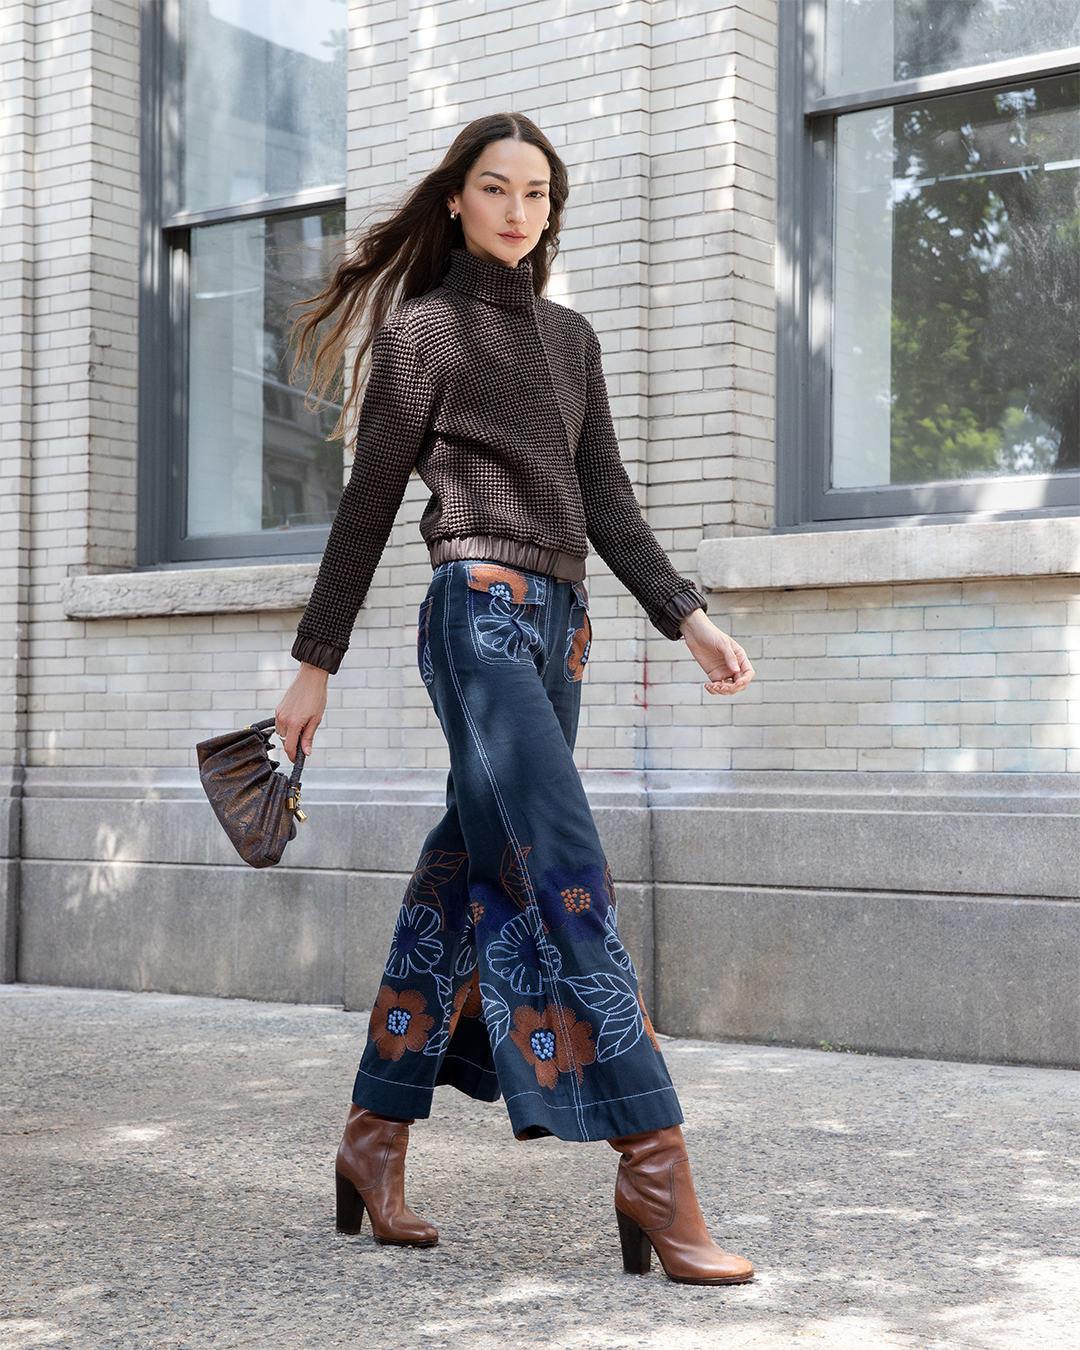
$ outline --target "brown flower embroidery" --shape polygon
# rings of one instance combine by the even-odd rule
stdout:
[[[419,991],[413,990],[396,991],[387,985],[382,985],[370,1018],[369,1033],[382,1059],[400,1060],[407,1050],[415,1052],[422,1051],[436,1019],[426,1014],[427,1001]]]
[[[583,677],[591,646],[591,625],[588,617],[584,615],[583,620],[584,626],[572,632],[567,655],[567,668],[573,682],[580,681]]]
[[[653,1046],[657,1053],[662,1053],[661,1048],[649,1016],[644,1004],[643,998],[639,989],[638,996],[638,1000],[642,1013],[645,1031]]]
[[[529,1006],[520,1006],[515,1011],[510,1035],[528,1063],[533,1067],[539,1084],[553,1091],[556,1086],[559,1072],[576,1072],[579,1084],[583,1082],[583,1068],[596,1060],[596,1049],[592,1037],[592,1027],[587,1021],[579,1020],[571,1010],[560,1005],[547,1005],[542,1013]]]
[[[459,1020],[462,1016],[475,1019],[483,1015],[483,1004],[479,984],[478,972],[474,970],[471,981],[461,986],[454,996],[449,1025],[448,1038],[452,1038]]]
[[[524,603],[528,595],[528,582],[521,574],[511,569],[494,564],[484,564],[470,566],[468,584],[470,588],[518,603]]]

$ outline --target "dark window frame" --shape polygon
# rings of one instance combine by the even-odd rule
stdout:
[[[137,568],[144,570],[199,566],[319,560],[325,547],[330,527],[186,538],[188,289],[191,233],[200,226],[345,208],[344,183],[202,211],[178,211],[180,156],[180,93],[179,0],[146,0],[141,8],[141,202],[138,388],[138,475]]]
[[[832,261],[833,163],[836,121],[843,114],[1073,72],[1080,66],[1080,47],[934,75],[835,97],[824,97],[821,85],[825,30],[825,0],[790,0],[779,12],[777,182],[776,532],[791,532],[880,527],[888,525],[1075,515],[1080,504],[1080,475],[1074,473],[849,489],[830,487],[831,433],[831,321],[830,292]]]

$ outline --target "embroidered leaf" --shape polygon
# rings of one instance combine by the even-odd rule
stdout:
[[[609,901],[613,914],[617,908],[617,900],[613,881],[609,865],[605,870],[605,883],[608,893]]]
[[[609,934],[605,939],[605,948],[614,963],[627,972],[633,972],[632,961],[618,937]]]
[[[425,1056],[438,1056],[443,1054],[447,1049],[449,1038],[449,1021],[444,1018],[444,1023],[439,1032],[429,1038],[422,1052]]]
[[[453,997],[453,983],[445,976],[432,972],[437,987],[443,1015],[440,1030],[428,1040],[422,1054],[429,1056],[438,1056],[444,1053],[448,1046]]]
[[[613,904],[605,917],[605,927],[607,931],[605,939],[605,949],[615,964],[629,972],[633,972],[632,960],[622,944],[617,931],[617,924],[616,909]]]
[[[506,1002],[494,987],[486,983],[480,983],[480,990],[484,1011],[484,1020],[487,1027],[491,1047],[493,1051],[508,1034],[511,1015],[510,1009]]]
[[[476,948],[474,944],[475,940],[467,940],[473,931],[471,929],[460,946],[455,962],[454,973],[460,979],[465,978],[476,968],[477,962]]]
[[[467,861],[467,853],[453,853],[441,850],[430,850],[422,856],[407,889],[405,904],[409,907],[417,903],[431,903],[442,914],[442,907],[439,892],[453,881]]]
[[[644,1032],[644,1024],[636,992],[622,977],[606,972],[598,972],[585,977],[571,977],[566,980],[585,1006],[603,1015],[603,1022],[596,1038],[597,1062],[603,1062],[626,1052],[636,1044]]]
[[[531,898],[531,884],[525,869],[526,860],[532,846],[521,847],[512,838],[505,848],[501,862],[500,880],[507,896],[523,910],[527,908]]]

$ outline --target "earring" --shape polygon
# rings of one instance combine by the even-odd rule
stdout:
[[[542,229],[546,231],[549,227],[549,221],[546,221]]]
[[[450,220],[455,221],[458,217],[458,211],[451,209],[450,214]]]

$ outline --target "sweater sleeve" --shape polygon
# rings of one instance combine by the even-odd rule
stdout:
[[[643,517],[631,483],[621,459],[611,417],[598,340],[589,329],[586,357],[586,408],[576,459],[589,539],[608,566],[643,606],[651,622],[668,638],[679,639],[681,621],[697,607],[707,611],[707,603],[690,581],[677,574]]]
[[[300,622],[292,653],[294,658],[336,673],[350,640],[351,631],[387,541],[432,415],[435,397],[433,384],[407,337],[390,325],[380,330],[373,343],[370,373],[359,417],[351,475],[344,489],[309,603]]]

